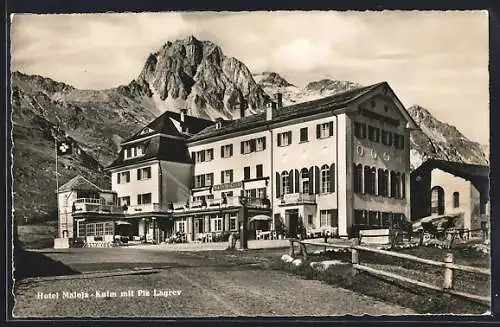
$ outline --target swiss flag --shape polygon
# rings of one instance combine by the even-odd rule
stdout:
[[[72,154],[72,142],[66,140],[64,141],[58,141],[57,144],[57,154],[61,156],[61,155],[65,155]]]

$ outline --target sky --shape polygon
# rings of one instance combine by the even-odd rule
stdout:
[[[364,85],[385,81],[389,83],[405,106],[418,104],[428,109],[437,119],[456,126],[467,138],[489,145],[488,15],[486,11],[417,11],[347,12],[325,11],[283,11],[263,12],[186,12],[102,14],[41,15],[25,14],[12,16],[11,45],[11,70],[40,75],[84,89],[105,89],[128,83],[138,76],[149,54],[159,49],[164,43],[192,35],[201,40],[209,40],[221,46],[224,53],[241,61],[254,73],[275,71],[292,83],[300,87],[311,81],[327,78],[357,82]]]

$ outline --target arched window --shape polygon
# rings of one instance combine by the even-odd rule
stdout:
[[[363,169],[361,164],[357,165],[354,165],[354,179],[353,177],[354,185],[354,192],[357,193],[361,193],[362,191],[362,186],[363,182],[362,175],[362,169]]]
[[[371,193],[371,168],[368,166],[364,166],[364,193]]]
[[[286,194],[290,193],[290,187],[289,174],[287,171],[283,171],[281,175],[282,181],[282,194]]]
[[[307,168],[303,168],[301,171],[301,183],[302,193],[307,194],[309,193],[310,186],[309,177],[309,171]]]
[[[444,214],[444,192],[443,188],[439,186],[436,186],[431,189],[431,214],[436,214],[440,215]]]
[[[386,188],[387,182],[385,179],[384,170],[382,169],[378,169],[378,195],[380,196],[384,196],[385,194],[384,192]],[[384,185],[385,182],[385,187]]]
[[[453,206],[454,208],[458,208],[460,207],[459,192],[454,192],[453,195]]]
[[[329,193],[331,188],[330,181],[330,167],[327,165],[323,165],[321,168],[321,193]]]

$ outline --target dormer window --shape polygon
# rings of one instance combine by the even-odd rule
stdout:
[[[141,145],[132,146],[124,150],[124,159],[129,159],[142,156],[145,154],[145,147],[143,144],[139,144]]]
[[[221,121],[217,121],[215,125],[215,127],[217,130],[221,128],[222,126],[222,122]]]
[[[144,128],[140,133],[140,135],[148,134],[154,131],[150,128],[148,127]]]

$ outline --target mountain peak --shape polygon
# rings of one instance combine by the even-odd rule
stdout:
[[[260,74],[253,75],[259,85],[265,85],[279,87],[281,87],[296,86],[290,83],[276,72],[265,71]]]
[[[323,94],[325,91],[338,90],[342,90],[346,91],[361,87],[360,84],[349,81],[334,80],[325,78],[327,79],[323,79],[311,82],[306,85],[305,89],[309,91],[318,91]]]

